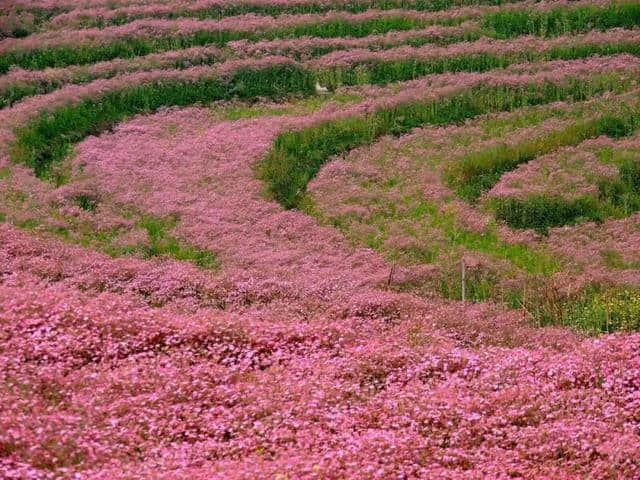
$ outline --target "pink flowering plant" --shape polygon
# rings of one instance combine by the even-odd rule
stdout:
[[[343,0],[0,0],[0,285],[0,479],[369,480],[640,479],[640,89],[640,7],[629,1]]]

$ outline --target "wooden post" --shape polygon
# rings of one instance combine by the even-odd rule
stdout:
[[[387,284],[389,286],[390,286],[393,279],[393,275],[395,270],[395,263],[393,263],[388,277]]]
[[[465,266],[464,257],[461,261],[461,297],[462,301],[466,301],[466,270]]]

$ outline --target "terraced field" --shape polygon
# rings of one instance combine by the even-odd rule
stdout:
[[[558,479],[640,479],[640,301],[640,2],[627,0],[63,0],[0,0],[0,479]]]

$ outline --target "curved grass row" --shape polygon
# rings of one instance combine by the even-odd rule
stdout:
[[[350,37],[361,37],[393,31],[401,31],[422,28],[435,23],[449,25],[461,22],[464,18],[438,22],[406,16],[381,18],[358,22],[339,20],[282,28],[261,32],[252,32],[228,30],[212,31],[201,31],[191,35],[147,38],[122,38],[105,43],[70,46],[64,45],[28,51],[13,50],[0,55],[0,73],[6,73],[11,66],[18,66],[27,69],[38,69],[90,63],[117,58],[128,58],[158,52],[188,48],[193,46],[212,45],[222,46],[233,40],[247,39],[253,41],[264,39],[295,38],[310,36],[321,38]],[[483,27],[480,33],[489,36],[504,38],[528,33],[547,36],[588,31],[593,27],[603,29],[617,27],[631,28],[640,25],[640,3],[622,3],[605,6],[585,6],[556,8],[548,11],[525,10],[521,13],[514,11],[488,13],[482,19]],[[539,20],[529,28],[522,21],[532,15]]]
[[[307,184],[332,156],[343,154],[356,147],[370,144],[383,135],[398,135],[424,125],[445,125],[456,124],[482,114],[503,111],[511,111],[523,107],[561,101],[574,101],[583,100],[607,91],[622,91],[629,86],[615,75],[599,75],[588,80],[570,79],[560,85],[548,82],[540,85],[532,84],[515,88],[478,86],[457,95],[424,103],[405,104],[383,109],[364,116],[350,117],[323,123],[297,131],[283,133],[277,138],[271,151],[260,167],[260,176],[267,184],[269,193],[285,208],[297,208],[303,200]]]
[[[592,196],[585,195],[572,199],[568,199],[557,196],[533,195],[525,199],[507,197],[492,198],[488,203],[497,219],[504,222],[513,228],[532,229],[542,234],[547,234],[549,228],[575,224],[590,221],[599,223],[608,218],[624,218],[640,210],[640,163],[637,158],[625,157],[615,165],[619,171],[619,178],[600,181],[598,185],[598,196]],[[637,121],[635,125],[628,125],[627,129],[638,128]]]
[[[81,17],[80,23],[84,28],[96,27],[101,28],[109,26],[125,24],[141,18],[157,18],[168,19],[185,18],[208,19],[221,19],[226,17],[250,14],[255,14],[276,17],[283,14],[320,14],[335,11],[342,11],[352,13],[361,13],[371,9],[385,10],[406,9],[428,12],[443,11],[458,7],[484,5],[497,6],[505,4],[519,3],[525,0],[383,0],[377,1],[371,0],[359,1],[327,2],[309,2],[289,5],[281,4],[269,4],[231,3],[224,5],[215,5],[199,9],[187,8],[180,8],[149,14],[130,14],[123,12],[108,18],[92,15]]]
[[[60,14],[67,13],[70,9],[53,6],[49,8],[35,7],[37,8],[26,8],[20,7],[9,10],[0,10],[0,23],[5,18],[12,16],[11,28],[4,32],[0,31],[0,40],[5,37],[14,38],[23,38],[37,31],[55,16]]]
[[[351,42],[341,42],[337,39],[320,39],[313,37],[308,37],[303,40],[276,39],[258,42],[244,46],[232,45],[231,47],[235,52],[245,55],[255,55],[274,54],[285,55],[300,61],[320,57],[332,52],[354,49],[366,49],[374,51],[380,51],[402,46],[419,47],[427,45],[445,46],[463,42],[472,42],[481,39],[481,33],[468,22],[469,27],[463,24],[458,26],[442,27],[451,29],[450,32],[427,33],[423,30],[408,30],[403,38],[392,41],[385,37],[385,34],[376,34],[359,38],[364,42],[357,45],[349,44]],[[329,45],[304,46],[305,40],[309,40],[310,45],[314,40],[336,40]],[[283,42],[288,42],[291,46],[283,46]],[[350,36],[345,40],[353,40]],[[386,32],[390,34],[401,32]],[[295,42],[295,46],[290,43]]]
[[[51,164],[61,160],[67,155],[70,146],[89,135],[99,134],[132,115],[153,111],[166,106],[184,106],[226,99],[254,99],[262,97],[276,98],[293,94],[312,94],[314,85],[312,74],[296,65],[287,64],[260,69],[240,69],[227,78],[204,78],[192,81],[163,80],[106,93],[102,96],[85,100],[77,104],[59,108],[50,113],[43,114],[25,126],[16,130],[16,139],[10,150],[13,160],[31,166],[39,178],[50,178]],[[60,184],[64,179],[57,177],[50,179]]]
[[[139,71],[145,71],[162,68],[181,69],[199,65],[209,65],[232,58],[250,56],[251,52],[243,52],[240,46],[234,53],[215,47],[194,47],[190,49],[169,50],[163,53],[153,54],[126,59],[115,59],[110,67],[106,61],[93,65],[74,65],[53,70],[41,71],[34,71],[26,75],[16,75],[10,80],[12,73],[0,80],[0,108],[4,108],[13,104],[28,96],[48,93],[69,84],[83,84],[99,78],[110,78],[118,74]],[[479,33],[472,31],[460,34],[458,27],[452,27],[456,29],[448,36],[424,34],[406,40],[400,40],[396,43],[384,44],[383,35],[361,37],[365,40],[370,39],[368,46],[373,49],[387,49],[402,44],[417,46],[433,43],[446,44],[452,42],[478,40]],[[305,54],[310,57],[316,57],[335,50],[348,49],[348,45],[337,44],[331,47],[311,49]],[[277,45],[270,53],[268,47],[261,48],[261,54],[281,54]],[[291,58],[299,59],[300,55],[290,55]],[[216,50],[211,52],[204,52],[205,48]],[[174,54],[180,53],[179,57]]]
[[[502,175],[529,161],[563,147],[575,146],[588,139],[603,136],[617,139],[635,134],[640,126],[640,105],[636,103],[632,105],[619,105],[615,112],[603,114],[594,119],[577,121],[567,127],[538,138],[528,140],[513,146],[502,145],[469,154],[448,168],[445,173],[445,179],[460,197],[470,202],[476,202],[481,195],[489,190],[498,182]],[[598,185],[599,196],[582,196],[573,199],[544,195],[533,195],[525,199],[506,197],[491,198],[487,202],[496,218],[514,228],[533,229],[542,234],[547,234],[549,228],[591,221],[600,222],[607,218],[622,218],[640,210],[640,163],[630,158],[624,158],[616,164],[619,171],[619,178],[612,180],[602,180]]]
[[[631,28],[640,24],[640,4],[636,2],[622,1],[604,5],[584,5],[576,8],[568,7],[555,8],[548,10],[523,9],[519,10],[502,10],[488,14],[483,19],[483,28],[497,37],[506,38],[523,35],[552,36],[596,30],[605,30],[616,27]]]
[[[449,167],[444,175],[449,186],[462,198],[469,202],[475,202],[484,193],[490,190],[504,174],[538,157],[563,147],[574,146],[588,139],[604,135],[613,138],[619,138],[631,135],[640,127],[640,104],[630,106],[621,105],[617,112],[604,114],[594,119],[577,121],[565,128],[547,134],[542,138],[534,138],[512,146],[502,145],[471,153]]]
[[[191,56],[188,48],[181,57],[164,58],[154,55],[127,60],[115,60],[110,66],[105,62],[96,65],[74,66],[56,71],[51,69],[43,72],[31,72],[27,75],[17,74],[11,81],[7,76],[3,79],[5,83],[0,88],[0,108],[8,107],[29,96],[38,95],[49,93],[70,84],[78,85],[87,83],[99,79],[108,79],[120,74],[161,69],[175,69],[179,70],[199,66],[211,65],[226,59],[225,54],[221,50],[192,52]]]
[[[88,135],[97,134],[133,114],[152,111],[163,106],[183,106],[195,103],[235,98],[252,99],[259,97],[273,97],[291,94],[312,94],[316,78],[313,72],[296,65],[286,65],[257,70],[249,69],[236,72],[229,81],[211,77],[190,83],[173,80],[140,85],[108,93],[99,98],[86,100],[79,104],[61,108],[40,117],[16,131],[16,141],[12,148],[13,159],[31,166],[39,177],[47,177],[51,164],[64,158],[70,145]],[[431,118],[421,107],[403,106],[389,113],[379,112],[367,119],[358,118],[339,121],[322,134],[314,133],[307,137],[298,131],[287,134],[276,142],[276,148],[285,156],[279,161],[271,160],[263,174],[276,198],[287,208],[296,207],[300,195],[307,183],[327,157],[370,141],[381,135],[402,133],[422,124],[441,124],[454,123],[477,115],[507,108],[476,103],[482,98],[487,102],[493,101],[490,92],[485,92],[476,101],[463,94],[458,105],[449,105],[450,99],[441,100],[448,107],[428,106],[440,112]],[[520,98],[519,94],[506,94],[506,101],[522,106],[530,104],[528,100]],[[619,90],[627,87],[626,83],[619,80],[608,87]],[[578,92],[583,92],[591,82],[576,86]],[[553,94],[545,94],[542,104],[552,100]],[[297,161],[303,161],[307,167],[295,166]],[[575,99],[577,94],[566,93],[567,98]],[[565,98],[558,93],[556,100]],[[333,137],[327,143],[326,136]]]
[[[601,5],[555,8],[548,12],[531,9],[515,10],[506,10],[486,15],[484,22],[485,28],[503,38],[517,35],[530,34],[548,36],[589,30],[594,28],[603,30],[617,26],[637,25],[638,9],[636,3],[627,1],[606,6]],[[179,9],[161,13],[149,17],[172,19],[183,17],[203,19],[220,19],[226,17],[253,13],[262,15],[275,16],[283,14],[317,14],[332,11],[345,11],[351,13],[360,13],[374,8],[379,10],[406,9],[429,12],[446,10],[456,7],[479,5],[501,5],[521,2],[522,0],[384,0],[377,2],[312,3],[288,6],[280,5],[228,5],[205,8],[201,10]],[[86,27],[104,27],[112,25],[121,25],[143,17],[123,14],[109,19],[87,16],[81,24]],[[619,24],[626,21],[627,25]]]

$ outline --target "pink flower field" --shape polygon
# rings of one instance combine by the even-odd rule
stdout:
[[[0,479],[333,480],[640,480],[640,3],[627,0],[0,0]]]

